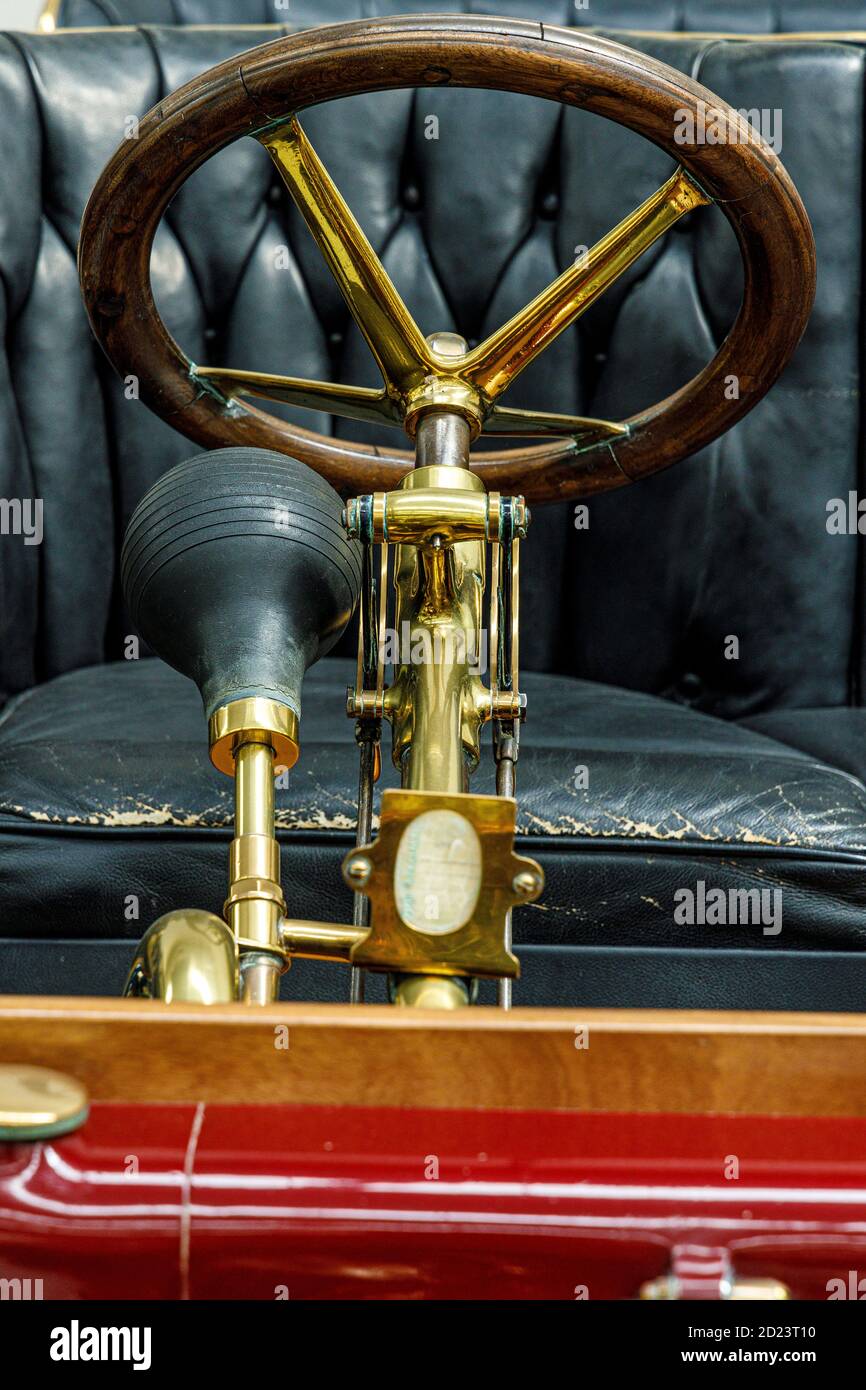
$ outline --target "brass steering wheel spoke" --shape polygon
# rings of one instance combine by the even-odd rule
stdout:
[[[258,139],[267,149],[316,242],[381,371],[388,395],[399,399],[423,380],[433,367],[433,359],[422,334],[381,263],[375,251],[295,118],[258,133]]]
[[[421,333],[370,244],[295,118],[258,134],[283,177],[376,360],[385,382],[384,393],[263,374],[198,368],[195,375],[227,392],[271,398],[352,418],[397,425],[424,408],[458,407],[486,433],[528,437],[572,437],[584,447],[628,432],[624,426],[572,416],[502,409],[493,404],[521,371],[588,308],[645,250],[687,212],[711,201],[682,169],[510,320],[471,351],[443,357]]]
[[[628,434],[628,427],[623,424],[601,419],[549,412],[520,409],[494,405],[487,414],[483,428],[483,433],[517,437],[573,437],[582,447],[609,439],[613,440]]]
[[[191,374],[194,380],[217,390],[227,398],[234,396],[247,396],[279,401],[290,405],[322,411],[336,416],[400,428],[402,424],[402,413],[387,391],[243,370],[195,366]]]
[[[444,358],[424,338],[360,227],[306,137],[296,117],[258,135],[272,157],[314,237],[383,374],[384,393],[254,373],[196,369],[198,377],[230,392],[268,397],[353,418],[397,425],[419,406],[454,405],[458,395],[485,433],[529,437],[572,437],[584,447],[628,432],[624,426],[564,415],[503,409],[493,404],[523,369],[594,303],[607,288],[683,215],[710,200],[680,167],[669,180],[518,313],[473,350]]]
[[[511,319],[454,365],[461,377],[492,402],[508,388],[516,376],[566,328],[576,321],[632,263],[687,212],[713,201],[704,194],[681,167],[662,186]]]

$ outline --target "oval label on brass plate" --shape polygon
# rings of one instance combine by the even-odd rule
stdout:
[[[394,871],[394,894],[397,910],[403,922],[417,931],[430,935],[444,935],[465,926],[474,913],[481,887],[481,844],[474,826],[463,816],[452,810],[439,809],[424,812],[413,819],[403,832],[398,848]]]

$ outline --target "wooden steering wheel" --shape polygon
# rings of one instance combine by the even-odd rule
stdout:
[[[120,373],[139,377],[141,399],[176,428],[204,446],[251,445],[287,452],[310,465],[345,495],[392,489],[412,466],[412,454],[342,441],[295,427],[239,397],[262,397],[413,430],[424,414],[444,408],[464,415],[472,431],[545,438],[545,442],[477,456],[470,465],[490,490],[523,494],[531,503],[576,498],[644,477],[698,451],[744,416],[768,390],[792,354],[806,326],[815,288],[815,252],[809,220],[794,185],[773,151],[733,109],[673,69],[626,47],[586,33],[522,21],[480,17],[425,16],[351,22],[281,38],[210,69],[159,104],[141,121],[139,139],[122,144],[97,183],[83,217],[78,263],[85,301],[95,335]],[[367,91],[445,85],[499,89],[551,99],[611,118],[653,141],[679,161],[677,173],[516,316],[477,346],[464,352],[453,335],[423,336],[303,132],[296,114],[314,104]],[[209,157],[242,135],[254,135],[267,148],[316,241],[378,364],[385,385],[377,390],[194,365],[172,339],[155,308],[150,281],[151,245],[161,218],[182,183]],[[499,400],[514,378],[668,227],[697,206],[718,202],[737,235],[744,266],[744,293],[738,317],[712,361],[675,394],[619,424],[509,408]],[[678,145],[673,133],[699,106],[730,135],[726,143]],[[724,388],[731,374],[740,382],[737,400]]]

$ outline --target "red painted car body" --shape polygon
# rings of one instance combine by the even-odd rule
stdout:
[[[727,1261],[736,1276],[781,1279],[796,1297],[825,1300],[836,1279],[855,1297],[866,1265],[866,1120],[259,1106],[126,1106],[98,1104],[82,1131],[54,1142],[0,1147],[0,1247],[3,1278],[43,1282],[30,1288],[47,1298],[416,1299],[633,1299],[643,1282],[669,1272]]]

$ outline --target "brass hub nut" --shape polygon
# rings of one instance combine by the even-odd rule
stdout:
[[[421,418],[432,410],[444,410],[460,414],[468,423],[472,440],[481,433],[484,419],[484,411],[479,393],[471,386],[457,377],[430,375],[409,393],[405,404],[404,427],[410,438],[414,438]]]

